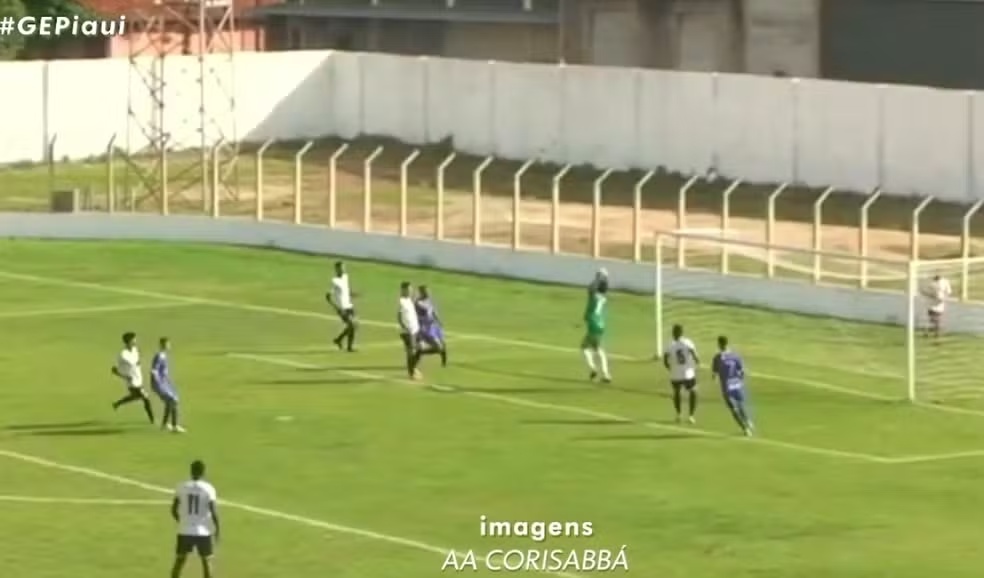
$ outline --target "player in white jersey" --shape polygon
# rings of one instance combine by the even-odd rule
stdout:
[[[344,325],[343,330],[332,342],[340,349],[344,349],[349,352],[355,352],[354,346],[357,329],[356,313],[353,300],[354,294],[351,289],[350,280],[343,262],[335,262],[335,275],[332,279],[330,292],[326,294],[326,299],[335,310]]]
[[[202,461],[196,461],[191,464],[191,479],[178,486],[171,507],[171,514],[178,527],[175,555],[171,578],[180,578],[189,554],[196,552],[201,559],[204,578],[211,578],[213,574],[212,561],[214,550],[220,536],[220,524],[217,509],[217,494],[215,488],[204,479],[206,467]]]
[[[137,346],[137,335],[133,332],[127,332],[122,337],[124,346],[118,355],[116,362],[111,368],[111,373],[122,380],[127,390],[127,394],[112,404],[114,411],[127,404],[138,401],[142,401],[147,416],[151,423],[155,423],[153,408],[149,397],[143,387],[143,377],[139,350]]]
[[[403,344],[406,357],[406,365],[409,377],[414,380],[420,377],[417,367],[420,359],[419,350],[419,343],[420,323],[415,302],[412,295],[413,290],[410,282],[402,282],[400,288],[400,296],[398,301],[397,320],[400,330],[400,337]]]
[[[682,393],[685,389],[688,393],[689,423],[696,423],[696,412],[698,403],[697,384],[697,369],[700,364],[695,345],[689,338],[685,337],[682,325],[677,324],[672,327],[672,341],[667,347],[662,356],[664,366],[670,373],[671,384],[673,391],[673,403],[678,423],[682,420]]]
[[[952,288],[949,280],[940,275],[935,275],[925,292],[925,295],[929,301],[928,313],[929,325],[927,332],[927,337],[931,334],[937,338],[941,336],[942,319],[945,311],[946,301],[952,296]]]

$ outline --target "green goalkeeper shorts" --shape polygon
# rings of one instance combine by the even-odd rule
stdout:
[[[589,325],[582,341],[582,347],[587,347],[596,348],[600,347],[603,341],[605,332],[603,328]]]

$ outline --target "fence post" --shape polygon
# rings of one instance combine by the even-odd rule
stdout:
[[[159,181],[162,203],[162,214],[169,214],[169,169],[168,142],[170,138],[170,133],[161,136],[161,143],[159,161],[160,170]],[[130,211],[135,213],[136,207],[136,193],[131,187],[129,196],[130,198]],[[207,181],[205,177],[206,169],[203,165],[202,171],[203,199],[203,215],[206,199],[204,198]],[[203,151],[201,155],[207,155],[208,151]]]
[[[743,181],[740,179],[735,179],[724,191],[722,195],[721,223],[720,230],[720,235],[722,240],[726,240],[730,229],[730,200],[731,196],[741,185]],[[729,273],[730,257],[730,249],[727,242],[722,242],[721,246],[720,263],[720,270],[721,274],[725,275]]]
[[[677,232],[682,233],[686,232],[687,222],[686,214],[687,208],[687,196],[690,189],[701,177],[694,175],[678,190],[677,225]],[[686,265],[686,258],[685,239],[679,236],[678,241],[676,254],[677,267],[682,270]]]
[[[556,254],[560,252],[560,219],[561,191],[560,186],[562,180],[573,167],[573,165],[568,164],[555,174],[552,180],[551,201],[551,253]]]
[[[293,187],[293,194],[294,198],[293,207],[293,220],[294,224],[301,224],[303,220],[303,174],[302,165],[304,156],[315,144],[313,140],[307,142],[302,148],[295,153],[294,162]]]
[[[972,219],[980,210],[984,205],[984,199],[981,199],[968,209],[962,218],[961,243],[961,292],[960,296],[961,300],[965,302],[969,300],[969,287],[970,283],[969,266],[968,261],[971,255],[972,229]]]
[[[46,150],[45,150],[48,173],[48,185],[49,193],[55,190],[56,186],[56,146],[58,138],[58,134],[54,134],[46,144]]]
[[[262,144],[256,151],[255,170],[255,185],[256,189],[255,194],[255,209],[254,216],[256,220],[260,221],[264,220],[265,216],[264,211],[265,207],[264,186],[264,169],[263,171],[264,156],[269,147],[273,145],[275,139],[269,139]]]
[[[348,149],[350,145],[347,143],[343,143],[334,151],[329,160],[329,174],[328,201],[329,207],[328,224],[329,228],[335,228],[337,223],[337,164],[339,159]]]
[[[814,283],[819,283],[822,279],[822,218],[822,207],[830,195],[835,192],[835,187],[828,187],[815,201],[813,207],[813,274],[813,279]]]
[[[642,213],[642,196],[645,185],[655,176],[655,170],[650,170],[638,180],[634,186],[633,193],[633,260],[638,263],[642,261],[642,240],[641,235]]]
[[[921,215],[925,208],[934,201],[934,196],[927,196],[916,206],[912,213],[911,229],[910,234],[910,259],[917,262],[920,258],[920,243],[921,239],[920,226]]]
[[[861,259],[859,261],[859,284],[862,289],[868,287],[868,241],[869,217],[870,209],[875,202],[879,199],[882,194],[882,189],[876,187],[862,205],[860,210],[859,229],[859,251]]]
[[[363,170],[363,207],[362,232],[371,232],[372,210],[372,164],[384,151],[384,146],[379,146],[365,159]]]
[[[521,215],[522,193],[522,177],[535,163],[537,159],[530,159],[520,167],[514,175],[513,182],[512,230],[512,237],[511,246],[513,250],[519,250],[521,246]]]
[[[219,177],[221,161],[220,152],[224,142],[220,138],[211,148],[210,152],[211,176],[210,184],[211,196],[211,216],[218,219],[221,215],[221,209],[220,176]]]
[[[400,196],[399,219],[399,233],[401,237],[406,237],[408,232],[408,208],[409,166],[421,155],[420,150],[414,149],[410,154],[401,164],[400,171]]]
[[[107,196],[108,212],[111,214],[115,212],[116,204],[115,177],[115,143],[117,136],[114,134],[109,140],[106,147],[106,162]]]
[[[603,184],[609,178],[613,171],[612,169],[607,169],[594,180],[593,187],[592,214],[592,229],[591,234],[592,242],[591,253],[592,257],[596,259],[601,257],[602,209],[603,193]]]
[[[438,167],[436,178],[435,240],[443,240],[445,234],[444,217],[445,177],[446,171],[456,158],[457,154],[452,151]]]
[[[778,199],[788,187],[788,183],[782,183],[777,188],[772,191],[767,200],[766,244],[767,258],[767,277],[771,278],[775,276],[775,253],[774,249],[775,239],[776,211],[776,204]]]
[[[480,245],[482,237],[482,213],[481,208],[482,186],[482,176],[484,172],[494,160],[494,157],[488,156],[482,162],[473,172],[473,207],[472,216],[473,220],[472,241],[474,245]]]

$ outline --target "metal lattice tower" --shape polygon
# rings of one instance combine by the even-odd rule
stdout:
[[[124,184],[132,208],[154,198],[161,212],[169,212],[175,202],[185,206],[198,200],[205,211],[213,195],[236,198],[238,172],[236,168],[238,140],[235,115],[235,55],[238,43],[235,0],[154,0],[153,4],[134,9],[129,18],[134,30],[129,43],[128,108]]]

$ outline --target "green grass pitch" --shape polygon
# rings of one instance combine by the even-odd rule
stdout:
[[[760,438],[740,439],[712,387],[706,387],[698,426],[674,426],[663,373],[650,359],[654,345],[651,298],[617,294],[611,306],[614,385],[589,385],[576,347],[584,291],[355,262],[349,264],[362,318],[361,353],[334,352],[328,342],[338,328],[321,299],[330,275],[330,258],[192,245],[4,241],[0,243],[0,559],[4,577],[28,578],[165,576],[170,562],[174,529],[166,512],[169,495],[195,457],[206,460],[223,504],[226,532],[218,560],[220,577],[436,578],[448,549],[627,549],[631,575],[647,578],[979,577],[984,558],[978,536],[984,509],[977,500],[984,471],[984,411],[973,404],[936,406],[901,403],[901,330],[681,301],[669,303],[667,316],[686,323],[707,357],[715,334],[727,331],[746,358]],[[122,388],[108,374],[123,330],[138,331],[146,359],[159,335],[170,335],[188,435],[171,436],[145,424],[139,408],[109,409]],[[428,359],[420,384],[403,382],[394,328],[396,286],[403,279],[431,285],[450,330],[451,366],[442,370]],[[478,535],[481,515],[497,520],[591,521],[596,533],[590,538],[554,538],[541,545],[524,538],[489,538]]]

